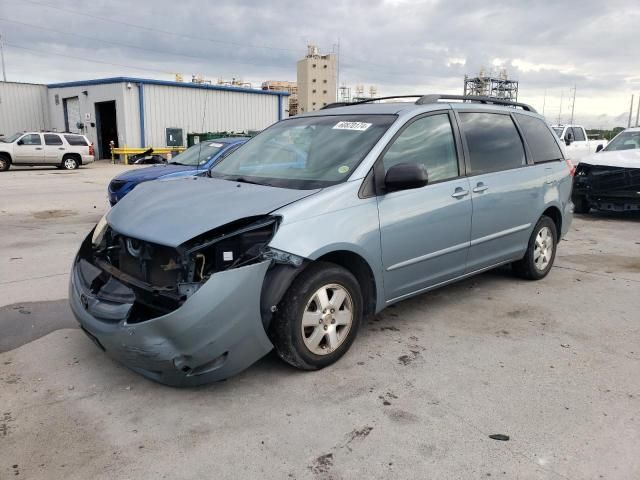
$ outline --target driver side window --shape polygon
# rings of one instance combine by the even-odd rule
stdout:
[[[383,162],[385,172],[395,165],[402,163],[408,163],[423,164],[427,169],[429,183],[455,178],[459,175],[458,164],[453,133],[448,114],[437,114],[418,119],[405,128],[384,155]]]

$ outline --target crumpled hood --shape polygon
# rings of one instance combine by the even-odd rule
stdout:
[[[640,168],[640,149],[634,149],[632,150],[608,151],[604,151],[582,158],[580,163],[583,163],[591,165],[606,166],[626,168]]]
[[[123,235],[167,246],[175,247],[203,233],[242,218],[267,214],[286,205],[318,192],[320,190],[297,190],[242,183],[204,177],[187,177],[172,180],[147,182],[140,184],[115,205],[108,214],[107,221],[112,228]]]
[[[142,182],[159,178],[165,175],[186,171],[194,171],[195,167],[191,166],[177,165],[162,164],[160,165],[149,166],[144,168],[135,168],[125,172],[115,177],[114,179],[127,181]]]

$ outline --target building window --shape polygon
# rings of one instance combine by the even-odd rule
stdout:
[[[323,94],[327,94],[327,90],[323,90]]]
[[[312,68],[316,68],[316,64],[312,64]]]
[[[316,79],[314,79],[316,78],[312,79],[312,83],[316,83]]]
[[[316,102],[313,102],[312,105],[315,106],[316,104]]]
[[[325,102],[323,102],[323,106],[326,106],[328,104]]]
[[[324,68],[326,69],[327,67],[326,63],[323,67]]]
[[[314,90],[313,88],[312,93],[315,94],[316,92],[315,88]]]
[[[326,78],[325,80],[324,78],[323,83],[325,83],[326,85],[327,81]]]

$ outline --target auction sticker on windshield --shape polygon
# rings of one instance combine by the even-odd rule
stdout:
[[[210,148],[211,147],[220,148],[224,145],[220,143],[211,142],[213,143],[209,143]]]
[[[344,121],[340,121],[331,129],[345,130],[362,131],[366,131],[372,124],[370,123],[360,122]]]

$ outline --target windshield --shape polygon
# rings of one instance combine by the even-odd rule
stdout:
[[[561,138],[564,127],[552,127],[553,130],[559,138]]]
[[[185,165],[190,166],[200,166],[206,163],[224,148],[225,144],[213,141],[204,141],[190,147],[183,152],[174,157],[171,164]]]
[[[11,143],[16,140],[24,134],[22,133],[17,133],[7,137],[0,137],[0,141],[7,143]]]
[[[616,136],[603,150],[606,151],[614,151],[636,149],[640,148],[640,131],[631,131],[629,132],[623,132]]]
[[[212,177],[238,181],[244,181],[287,188],[302,189],[321,188],[345,181],[388,128],[396,120],[396,115],[365,115],[331,116],[296,117],[277,123],[260,134],[216,165],[211,172]]]

